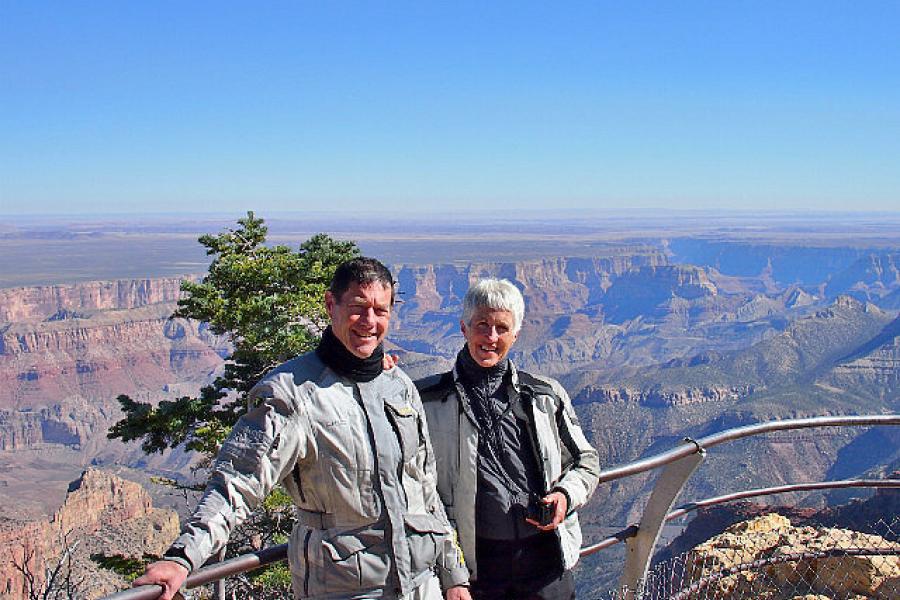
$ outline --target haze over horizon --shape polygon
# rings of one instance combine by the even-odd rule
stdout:
[[[576,2],[557,8],[531,2],[369,5],[361,2],[320,5],[278,2],[252,6],[231,2],[72,5],[13,1],[0,9],[0,215],[191,213],[224,213],[339,210],[431,213],[494,210],[676,209],[770,211],[900,211],[900,77],[899,4],[818,2],[728,4],[702,2],[629,4]]]

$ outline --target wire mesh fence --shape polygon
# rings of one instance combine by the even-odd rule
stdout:
[[[641,588],[629,594],[627,590],[611,591],[610,598],[618,600],[829,600],[900,599],[900,518],[878,521],[856,530],[818,525],[792,525],[788,519],[775,513],[738,524],[689,551],[652,567]]]

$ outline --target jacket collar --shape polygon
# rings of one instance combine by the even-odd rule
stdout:
[[[509,360],[508,367],[508,371],[511,384],[517,395],[522,391],[517,368],[512,360]],[[461,385],[459,381],[459,375],[455,361],[452,368],[453,381],[455,385]]]
[[[456,394],[460,408],[477,430],[478,424],[459,378],[455,361],[452,369],[453,385],[452,392]],[[513,409],[521,416],[525,416],[525,408],[519,400],[521,399],[522,384],[519,377],[519,372],[512,360],[509,360],[508,373],[511,390],[510,402],[513,402],[517,407]]]

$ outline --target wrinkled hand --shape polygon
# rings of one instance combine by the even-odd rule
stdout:
[[[163,587],[162,593],[157,600],[172,600],[178,592],[189,574],[188,569],[176,562],[166,560],[162,560],[150,564],[143,575],[134,580],[132,586],[135,587],[143,585],[158,585]]]
[[[543,525],[530,518],[526,518],[526,522],[531,524],[541,531],[551,531],[555,529],[564,521],[568,509],[566,496],[561,492],[555,491],[542,498],[541,502],[546,505],[553,505],[553,517],[550,523]]]
[[[471,597],[468,586],[456,586],[448,589],[446,593],[446,600],[471,600]]]
[[[389,370],[395,367],[399,362],[399,358],[397,355],[393,355],[385,353],[383,357],[383,366],[382,364],[384,370]]]

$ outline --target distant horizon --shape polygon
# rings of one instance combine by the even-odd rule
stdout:
[[[122,211],[72,212],[0,212],[0,223],[4,219],[16,220],[69,219],[75,221],[85,219],[132,219],[146,217],[165,219],[226,219],[243,218],[249,212],[264,219],[277,218],[302,218],[354,220],[360,218],[375,218],[387,221],[414,219],[422,217],[452,217],[459,220],[473,219],[486,216],[519,221],[554,216],[561,218],[578,218],[586,216],[624,216],[650,214],[658,217],[686,215],[716,215],[763,219],[783,217],[801,217],[806,218],[852,216],[900,216],[900,207],[888,209],[796,209],[792,208],[776,209],[758,209],[738,207],[658,207],[615,208],[611,207],[583,208],[524,208],[513,211],[502,208],[467,209],[463,211],[434,208],[406,209],[402,212],[386,210],[320,209],[254,209],[214,211],[160,211],[144,210]]]

